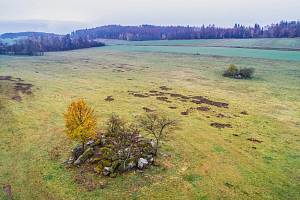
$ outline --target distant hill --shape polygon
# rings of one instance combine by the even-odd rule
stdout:
[[[56,34],[52,33],[36,32],[19,32],[17,33],[5,33],[1,35],[0,34],[0,39],[13,39],[21,37],[33,37],[50,36],[59,36]]]
[[[90,29],[86,29],[78,30],[73,33],[78,36],[86,36],[92,39],[100,38],[107,39],[114,39],[134,41],[155,40],[168,40],[191,39],[206,39],[243,38],[289,38],[300,37],[300,21],[281,21],[281,22],[267,26],[263,27],[256,23],[253,27],[247,27],[239,24],[235,24],[233,28],[224,28],[213,25],[197,27],[183,26],[155,26],[151,25],[131,26],[110,25],[98,27]]]
[[[263,27],[256,23],[253,27],[236,24],[230,28],[224,28],[213,25],[197,27],[183,26],[158,26],[150,25],[132,26],[110,25],[87,29],[80,29],[71,33],[71,37],[78,37],[87,38],[91,40],[98,39],[113,39],[133,41],[158,40],[169,40],[192,39],[227,39],[234,38],[238,39],[247,38],[291,38],[300,37],[300,21],[281,21],[281,22]],[[0,39],[9,39],[21,37],[57,36],[60,36],[54,33],[36,32],[20,32],[16,33],[6,33],[1,35]]]

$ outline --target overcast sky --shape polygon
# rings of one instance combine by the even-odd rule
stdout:
[[[221,26],[231,26],[235,23],[240,23],[248,25],[258,23],[263,25],[282,20],[296,20],[300,19],[300,0],[0,0],[0,21],[13,20],[37,20],[66,21],[85,26],[97,26],[107,24],[117,24],[132,25],[145,24],[168,25],[174,24],[189,25],[215,24]]]

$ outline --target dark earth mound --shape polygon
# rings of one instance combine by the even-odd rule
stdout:
[[[218,128],[220,129],[221,128],[232,128],[232,125],[230,124],[224,124],[216,122],[209,124],[213,127]]]
[[[195,97],[191,97],[193,98],[192,102],[198,104],[206,104],[222,108],[228,108],[229,104],[228,103],[213,101],[206,98],[202,96],[193,96]]]
[[[256,143],[261,143],[264,142],[257,139],[253,138],[249,138],[246,140]]]
[[[155,110],[154,109],[146,108],[148,107],[143,107],[143,110],[146,112],[155,112]]]
[[[115,99],[111,96],[107,96],[105,99],[105,101],[109,101],[109,102],[114,100]]]
[[[203,106],[195,108],[200,111],[209,111],[210,109],[210,108],[206,106]]]

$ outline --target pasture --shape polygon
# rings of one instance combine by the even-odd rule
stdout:
[[[0,56],[0,138],[0,186],[10,184],[15,199],[199,199],[298,199],[300,195],[299,173],[300,161],[300,52],[260,49],[226,48],[226,45],[233,46],[298,49],[300,45],[299,39],[265,39],[261,40],[241,40],[225,41],[200,40],[196,43],[179,41],[145,42],[112,42],[110,46],[105,47],[63,52],[48,53],[40,57],[24,57]],[[82,97],[96,109],[100,124],[100,128],[104,128],[106,118],[113,112],[130,121],[144,113],[146,108],[162,112],[180,120],[180,128],[173,132],[162,150],[164,154],[160,156],[159,166],[152,167],[143,173],[133,172],[114,178],[105,178],[89,172],[66,168],[63,163],[68,157],[70,149],[76,144],[68,139],[64,132],[63,114],[71,101]],[[253,80],[237,80],[223,77],[222,73],[229,64],[234,64],[240,67],[254,67],[256,72]],[[210,102],[199,104],[180,98],[178,94],[184,96],[202,96]],[[166,99],[151,95],[151,91],[161,91]],[[228,103],[228,107],[218,106],[211,102]],[[114,101],[104,101],[108,96],[112,96]],[[0,200],[6,195],[0,189]],[[134,95],[130,91],[144,96]]]

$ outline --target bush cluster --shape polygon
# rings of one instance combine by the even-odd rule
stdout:
[[[255,69],[253,68],[242,68],[238,69],[234,64],[232,64],[224,71],[223,76],[228,77],[234,78],[237,79],[250,79],[252,78],[255,71]]]

